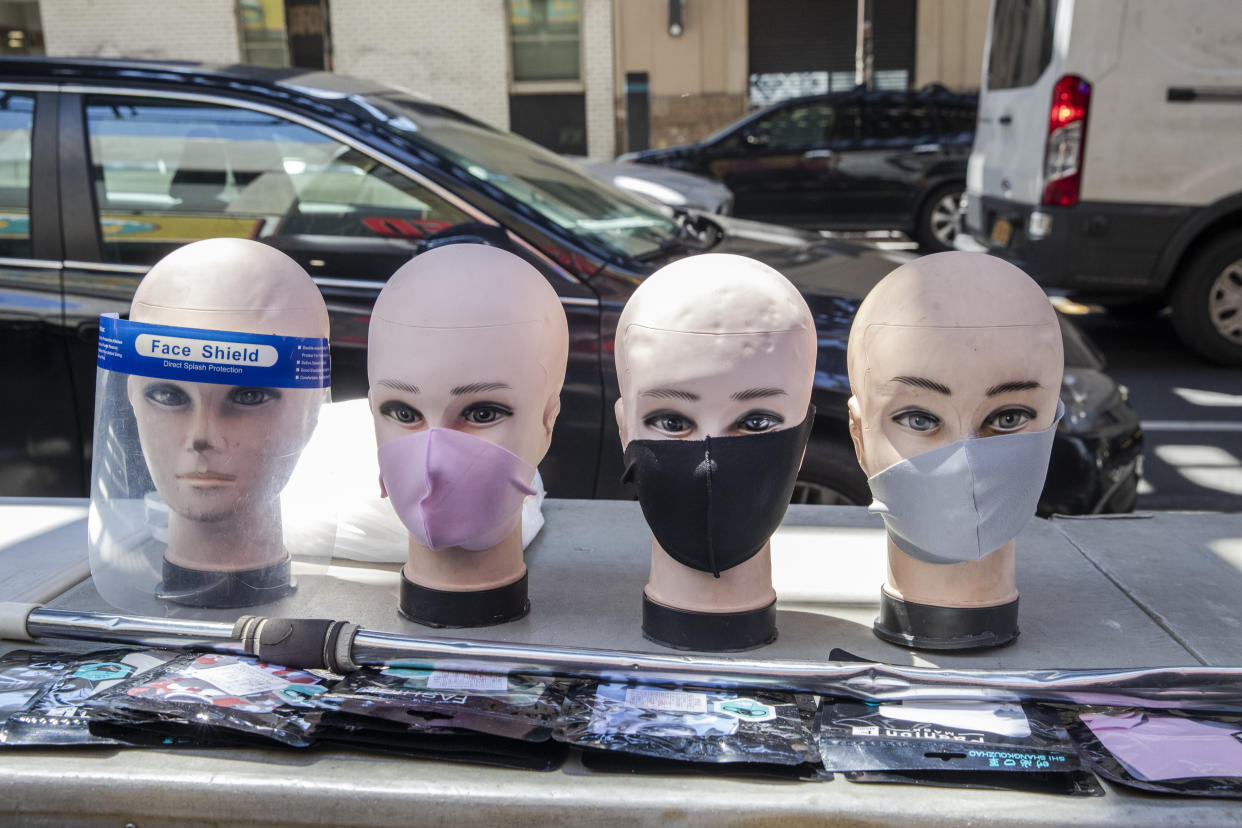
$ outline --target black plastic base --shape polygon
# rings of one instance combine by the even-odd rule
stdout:
[[[873,626],[874,633],[884,641],[913,649],[938,650],[956,650],[1005,646],[1015,640],[1019,634],[1018,623],[1018,601],[991,607],[963,608],[933,606],[904,601],[882,591],[880,613]]]
[[[756,610],[732,613],[708,613],[676,609],[653,601],[644,592],[642,632],[645,638],[660,645],[676,649],[718,652],[732,652],[750,650],[772,643],[777,638],[775,601],[765,607]]]
[[[226,608],[247,607],[269,603],[291,594],[296,589],[292,581],[290,561],[288,557],[280,563],[259,569],[239,571],[212,571],[191,569],[163,560],[163,579],[156,592],[158,598],[182,605],[203,608]]]
[[[489,626],[516,620],[526,615],[531,607],[528,598],[528,578],[526,574],[512,584],[485,591],[443,591],[419,585],[408,580],[402,572],[399,605],[399,613],[408,619],[429,627],[444,628],[459,628]]]

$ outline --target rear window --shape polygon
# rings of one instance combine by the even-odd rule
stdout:
[[[995,0],[987,81],[988,88],[994,90],[1031,86],[1049,65],[1052,52],[1053,29],[1057,0]]]

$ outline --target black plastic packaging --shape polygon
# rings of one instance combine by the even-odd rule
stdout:
[[[929,770],[908,771],[870,771],[846,772],[842,775],[850,782],[865,783],[908,784],[922,786],[1014,791],[1075,796],[1105,796],[1105,791],[1093,774],[1083,770],[1062,772],[1035,771],[1031,772],[989,771],[984,772]]]
[[[0,656],[0,725],[4,724],[11,715],[25,709],[28,704],[63,674],[73,660],[80,658],[80,654],[18,650],[14,650]]]
[[[636,685],[591,683],[569,691],[556,727],[555,737],[572,745],[689,762],[800,765],[817,759],[810,726],[814,716],[815,700],[809,695],[717,690],[666,689]]]

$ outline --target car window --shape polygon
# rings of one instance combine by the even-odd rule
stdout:
[[[100,222],[107,262],[147,266],[182,244],[204,238],[225,236],[267,240],[298,235],[420,238],[473,219],[438,196],[360,152],[307,127],[265,113],[211,104],[134,97],[92,96],[87,100],[87,121]]]
[[[31,253],[29,195],[34,98],[29,95],[0,92],[0,256],[18,258],[31,258]]]
[[[768,136],[768,147],[794,149],[810,147],[825,146],[834,126],[834,109],[826,102],[812,102],[793,105],[778,110],[756,120],[745,130],[751,134]]]
[[[987,67],[987,87],[994,90],[1025,87],[1035,83],[1051,61],[1056,0],[997,0],[993,15],[990,52]]]
[[[866,104],[859,126],[859,137],[863,140],[882,142],[914,142],[935,140],[935,130],[931,108],[923,104],[912,105],[904,102],[875,101]]]

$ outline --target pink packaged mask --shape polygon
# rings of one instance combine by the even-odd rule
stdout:
[[[1152,781],[1201,777],[1242,777],[1242,734],[1236,724],[1146,713],[1133,712],[1120,715],[1084,714],[1080,718],[1110,753],[1139,779]]]
[[[451,429],[433,427],[382,444],[378,450],[382,494],[390,498],[397,514],[416,542],[436,551],[455,546],[476,552],[495,546],[519,525],[524,497],[536,493],[531,485],[536,469],[500,445]]]

